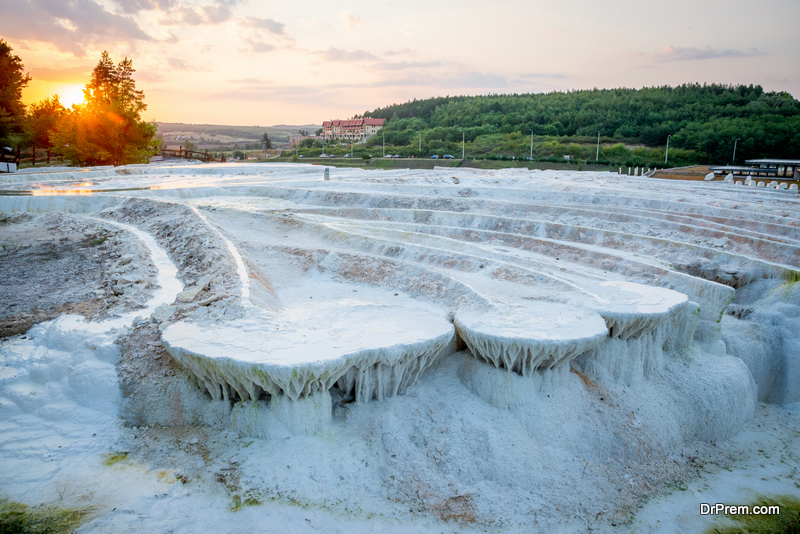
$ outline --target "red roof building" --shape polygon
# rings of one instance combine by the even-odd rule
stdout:
[[[362,119],[339,120],[323,121],[323,132],[322,137],[327,140],[336,139],[340,139],[363,140],[377,133],[384,125],[385,119],[373,118],[366,118]]]

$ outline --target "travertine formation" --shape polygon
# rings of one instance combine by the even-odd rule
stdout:
[[[138,210],[188,204],[187,216],[216,239],[177,246],[171,253],[182,257],[202,253],[204,246],[220,247],[229,263],[228,282],[237,288],[221,306],[204,304],[204,311],[177,319],[166,309],[158,312],[164,346],[215,399],[233,403],[284,398],[290,402],[336,390],[338,396],[363,401],[393,397],[413,384],[426,369],[465,343],[477,363],[526,377],[571,368],[597,380],[628,384],[657,379],[673,358],[698,350],[723,358],[739,357],[730,369],[747,391],[725,393],[745,400],[720,399],[721,405],[741,404],[734,421],[747,420],[756,397],[787,402],[800,399],[800,346],[791,326],[797,322],[800,245],[800,206],[797,196],[718,182],[677,182],[604,174],[517,170],[493,171],[441,168],[431,171],[375,171],[331,169],[327,180],[318,166],[244,165],[109,169],[81,173],[81,180],[94,180],[90,195],[66,196],[53,194],[70,188],[75,176],[67,171],[41,175],[32,197],[1,198],[3,210],[96,212],[109,217],[137,201]],[[758,357],[749,356],[742,332],[752,329],[781,340]],[[175,305],[192,303],[215,288],[209,276],[189,283]],[[11,190],[31,189],[28,184],[6,186]]]

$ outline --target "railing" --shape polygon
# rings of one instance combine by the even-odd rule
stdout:
[[[22,147],[18,146],[14,153],[9,154],[4,150],[0,151],[0,162],[15,163],[18,167],[23,163],[28,163],[32,166],[36,166],[37,162],[50,164],[52,157],[58,157],[63,163],[63,156],[54,156],[51,152],[51,148],[38,148],[35,145],[23,151]]]
[[[207,149],[203,152],[186,150],[181,147],[177,150],[169,149],[160,150],[159,155],[170,157],[189,159],[194,159],[202,161],[206,163],[213,161],[213,157],[209,154]]]

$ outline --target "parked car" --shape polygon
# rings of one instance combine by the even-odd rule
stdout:
[[[350,154],[346,154],[342,157],[347,158],[351,158],[351,155]]]
[[[336,158],[337,156],[332,154],[327,156],[329,158]]]
[[[304,158],[306,156],[302,155],[297,156],[300,158]]]
[[[432,154],[431,159],[437,159],[440,157],[437,155],[433,155]]]
[[[455,159],[454,156],[447,154],[443,156],[443,159]]]
[[[395,154],[395,155],[391,157],[398,159],[402,157],[401,155],[397,154]]]

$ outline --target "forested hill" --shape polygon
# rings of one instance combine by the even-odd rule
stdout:
[[[666,86],[638,89],[600,89],[549,93],[443,97],[412,101],[366,112],[365,116],[389,119],[385,128],[388,142],[390,133],[394,142],[404,145],[406,136],[409,143],[416,132],[427,130],[427,139],[461,137],[461,129],[465,130],[468,141],[486,135],[518,132],[527,135],[532,131],[537,136],[597,137],[598,130],[603,138],[652,146],[663,146],[670,134],[670,146],[694,150],[710,163],[720,163],[730,159],[734,139],[740,138],[737,153],[743,158],[768,157],[800,157],[800,103],[788,93],[765,92],[759,85],[711,85],[687,84],[675,87]]]

